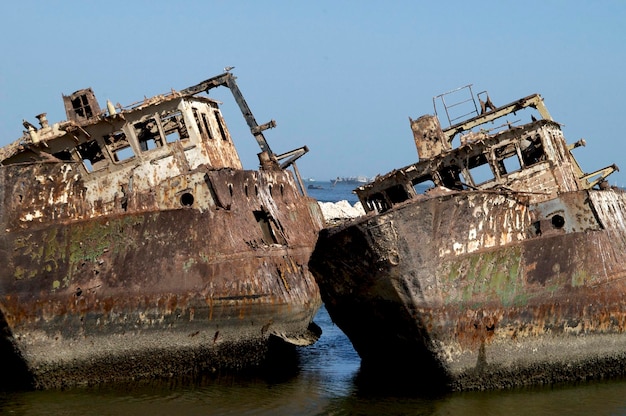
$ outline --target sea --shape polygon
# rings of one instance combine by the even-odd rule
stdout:
[[[399,374],[396,380],[367,379],[367,374],[361,371],[359,357],[346,336],[332,321],[323,306],[314,320],[323,330],[320,339],[312,346],[296,348],[289,366],[278,371],[270,367],[258,373],[224,374],[213,374],[192,379],[177,379],[142,381],[121,384],[48,391],[0,392],[0,415],[9,415],[289,415],[457,415],[478,416],[501,415],[626,415],[626,379],[609,380],[522,388],[500,391],[483,391],[435,394],[400,387],[406,374]],[[346,200],[353,204],[358,200],[352,191],[358,183],[307,182],[309,195],[323,202]]]

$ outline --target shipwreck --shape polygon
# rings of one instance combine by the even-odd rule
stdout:
[[[340,225],[322,230],[309,264],[331,318],[347,334],[362,360],[362,369],[391,372],[393,379],[402,375],[422,386],[453,390],[501,388],[622,376],[626,370],[626,193],[608,183],[606,178],[618,168],[614,165],[586,174],[574,157],[574,149],[585,144],[583,140],[567,145],[560,124],[552,119],[540,95],[535,94],[497,108],[485,92],[475,95],[469,86],[435,97],[435,114],[409,120],[420,162],[390,172],[355,190],[367,214]],[[444,128],[436,110],[449,122]]]
[[[226,72],[191,87],[146,99],[127,107],[108,103],[102,110],[90,87],[63,97],[68,120],[51,124],[44,113],[38,116],[38,127],[25,120],[23,136],[0,150],[0,265],[0,351],[3,387],[47,388],[194,373],[206,370],[247,368],[259,365],[275,342],[305,345],[315,342],[321,330],[311,321],[321,304],[319,290],[307,265],[324,220],[316,201],[308,197],[294,162],[308,151],[306,146],[281,154],[273,153],[262,132],[276,125],[274,121],[258,126],[231,72]],[[218,105],[207,93],[220,86],[229,88],[260,148],[258,170],[244,170]]]

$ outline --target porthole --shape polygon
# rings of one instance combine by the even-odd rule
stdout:
[[[560,215],[554,215],[551,220],[552,224],[554,227],[559,229],[563,227],[565,222],[565,218]]]
[[[180,202],[182,206],[189,207],[193,205],[194,201],[194,197],[191,193],[185,192],[187,193],[183,193],[180,197]]]

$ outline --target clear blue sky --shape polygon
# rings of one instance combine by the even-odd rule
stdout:
[[[591,171],[615,163],[622,168],[609,182],[626,187],[626,139],[622,125],[626,111],[626,1],[362,1],[131,1],[8,1],[3,3],[0,29],[2,54],[0,62],[0,145],[5,145],[21,136],[23,118],[35,123],[35,115],[46,111],[51,123],[65,119],[61,96],[91,85],[103,107],[107,99],[124,105],[173,89],[181,89],[222,72],[223,67],[234,65],[238,83],[260,124],[275,118],[279,126],[265,134],[275,152],[280,153],[307,144],[311,151],[297,163],[303,176],[326,180],[337,176],[376,175],[417,161],[408,119],[432,112],[432,96],[472,82],[476,91],[488,90],[496,106],[536,92],[542,95],[553,117],[562,124],[569,143],[585,137],[588,147],[574,150],[584,170]],[[255,168],[257,148],[227,90],[217,96],[225,102],[223,110],[246,168]]]

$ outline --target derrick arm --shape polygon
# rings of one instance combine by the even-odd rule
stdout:
[[[278,168],[285,169],[292,165],[295,172],[301,188],[305,192],[295,161],[309,151],[306,146],[278,155],[274,154],[266,140],[262,132],[268,129],[276,126],[276,122],[272,120],[261,125],[258,124],[236,82],[236,78],[231,72],[227,72],[180,91],[181,95],[190,96],[203,92],[207,92],[211,89],[221,86],[229,88],[247,123],[261,150],[259,157],[262,166],[270,168]]]
[[[227,72],[201,82],[193,86],[184,89],[179,92],[183,95],[190,96],[203,92],[207,92],[211,89],[221,86],[229,88],[245,119],[262,152],[266,153],[271,160],[276,160],[275,156],[265,138],[262,132],[267,129],[272,128],[276,126],[274,119],[267,123],[260,125],[257,123],[235,80],[235,76],[231,73]]]

